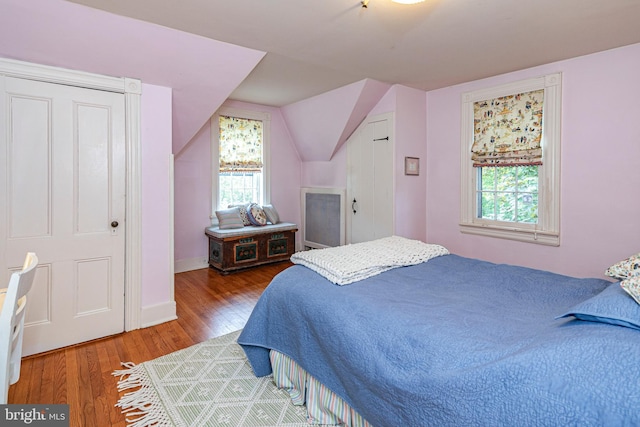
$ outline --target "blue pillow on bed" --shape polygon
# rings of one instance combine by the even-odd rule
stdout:
[[[580,320],[604,323],[627,327],[640,330],[640,305],[633,300],[621,287],[619,283],[613,283],[598,294],[574,306],[566,313],[555,318],[557,319],[572,316]]]

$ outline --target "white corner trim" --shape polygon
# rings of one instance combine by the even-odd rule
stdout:
[[[141,312],[141,327],[144,328],[156,325],[177,319],[175,300],[167,302],[150,306],[142,307]]]
[[[126,253],[125,260],[126,264],[125,293],[125,330],[130,331],[141,327],[141,321],[142,265],[141,207],[142,203],[141,194],[141,96],[140,92],[133,83],[133,80],[128,80],[128,89],[135,89],[131,92],[125,92],[126,119],[127,182],[126,205]]]
[[[198,258],[183,259],[175,261],[175,273],[180,273],[200,269],[209,268],[208,261],[207,257],[196,257]]]
[[[170,233],[169,251],[170,295],[170,301],[175,301],[175,218],[174,214],[175,208],[175,158],[173,154],[170,154],[169,169],[169,177],[170,199],[169,205]]]
[[[141,84],[139,80],[113,77],[79,71],[3,58],[0,58],[0,73],[8,76],[30,80],[42,81],[46,82],[113,92],[120,93],[132,92],[131,88],[136,87],[139,95]],[[133,82],[133,86],[127,87]]]
[[[516,228],[493,226],[489,227],[477,224],[460,224],[459,225],[461,233],[490,237],[493,237],[523,242],[534,243],[550,246],[560,246],[560,238],[558,233],[549,232],[545,232],[533,229],[529,230]]]

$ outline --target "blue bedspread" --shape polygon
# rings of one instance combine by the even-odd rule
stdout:
[[[598,279],[578,279],[526,268],[495,264],[448,254],[415,266],[399,268],[347,286],[336,286],[304,266],[294,266],[280,273],[263,293],[239,339],[256,374],[262,376],[271,373],[267,349],[274,349],[291,357],[313,376],[339,395],[374,426],[636,426],[640,425],[640,331],[618,326],[568,319],[554,320],[575,304],[601,292],[610,282]]]

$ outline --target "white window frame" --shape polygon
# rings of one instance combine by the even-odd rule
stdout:
[[[245,110],[228,107],[221,107],[211,118],[210,122],[211,136],[212,194],[212,206],[211,217],[213,225],[217,225],[217,218],[214,211],[221,209],[226,209],[228,206],[218,206],[219,192],[219,116],[226,116],[263,121],[263,179],[262,198],[264,204],[270,204],[270,123],[271,117],[270,113],[257,111]]]
[[[553,246],[560,246],[560,176],[561,102],[561,73],[556,73],[489,88],[468,92],[462,94],[461,168],[461,196],[460,229],[462,233],[521,241]],[[542,141],[543,165],[539,166],[538,193],[538,224],[517,223],[477,218],[477,168],[474,168],[471,158],[471,150],[474,135],[474,103],[480,101],[537,90],[544,88]]]

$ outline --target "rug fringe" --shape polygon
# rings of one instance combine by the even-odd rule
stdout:
[[[173,424],[167,415],[161,402],[148,377],[142,363],[139,365],[129,362],[120,364],[127,369],[113,371],[112,375],[120,378],[117,384],[118,392],[139,387],[139,389],[124,394],[114,406],[120,407],[125,417],[128,427],[172,426]]]

